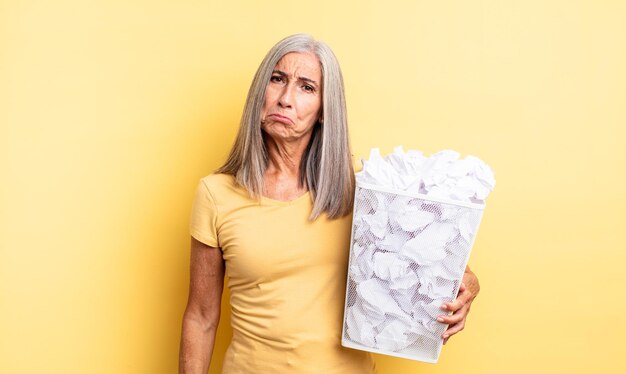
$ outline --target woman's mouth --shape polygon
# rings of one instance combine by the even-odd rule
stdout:
[[[270,114],[266,117],[268,117],[274,120],[274,121],[283,123],[288,125],[292,125],[294,124],[292,120],[289,117],[283,116],[279,114],[273,113],[274,114]]]

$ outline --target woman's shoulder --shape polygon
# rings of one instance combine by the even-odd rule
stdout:
[[[231,186],[235,184],[235,179],[232,175],[221,173],[213,173],[208,175],[201,178],[201,182],[203,182],[209,188],[213,187],[218,188],[227,186]]]
[[[218,173],[213,173],[200,179],[200,183],[206,188],[214,200],[221,200],[233,198],[241,198],[247,196],[244,189],[238,185],[234,176],[228,174]]]

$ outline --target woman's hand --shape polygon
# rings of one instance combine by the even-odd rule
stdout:
[[[438,322],[444,323],[449,325],[447,329],[442,336],[445,345],[450,337],[464,329],[467,317],[470,310],[471,304],[478,293],[480,289],[479,283],[475,274],[467,266],[455,302],[445,303],[441,306],[442,311],[453,312],[452,315],[442,315],[437,318]]]

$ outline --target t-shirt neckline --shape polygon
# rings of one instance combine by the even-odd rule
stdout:
[[[293,205],[298,203],[302,201],[306,201],[310,196],[310,191],[306,191],[305,193],[296,198],[292,200],[287,201],[277,200],[264,196],[261,196],[261,201],[266,204],[277,205]]]

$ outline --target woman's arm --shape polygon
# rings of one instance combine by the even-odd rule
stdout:
[[[217,328],[220,316],[221,300],[224,278],[224,263],[220,249],[206,245],[192,237],[191,242],[190,273],[190,282],[188,302],[183,318],[179,363],[179,374],[207,373],[210,363],[214,345]]]
[[[450,337],[464,329],[468,313],[469,313],[472,302],[480,290],[478,279],[468,266],[465,270],[460,288],[459,289],[459,293],[455,301],[450,303],[444,303],[442,306],[442,310],[454,313],[449,316],[445,315],[439,316],[438,321],[449,325],[447,330],[443,333],[444,345]]]

